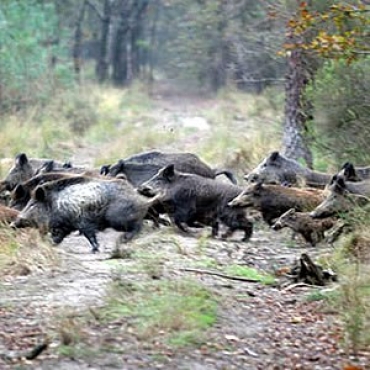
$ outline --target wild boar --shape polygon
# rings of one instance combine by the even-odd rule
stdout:
[[[124,173],[130,181],[130,177],[134,179],[135,183],[141,182],[142,183],[148,180],[157,173],[159,169],[168,165],[174,164],[177,170],[181,172],[196,174],[204,177],[211,178],[224,174],[232,183],[237,184],[237,179],[231,171],[224,169],[213,169],[205,163],[196,155],[192,153],[166,153],[158,151],[152,151],[137,154],[128,158],[119,160],[116,164],[111,165],[108,171],[111,176],[115,176],[119,173]],[[134,164],[139,165],[140,163],[143,167],[137,166],[135,168]]]
[[[313,219],[308,212],[298,212],[293,208],[292,208],[286,212],[282,215],[273,223],[272,228],[274,230],[279,230],[283,228],[287,227],[291,229],[295,232],[301,234],[305,241],[311,245],[314,246],[323,240],[325,236],[324,233],[335,225],[337,220],[331,217],[322,219],[321,220]]]
[[[240,209],[234,209],[227,206],[228,202],[241,192],[242,188],[234,184],[221,182],[214,179],[208,178],[194,174],[185,173],[175,170],[175,166],[171,164],[160,169],[157,174],[138,188],[138,191],[147,196],[154,196],[159,192],[163,192],[161,203],[177,227],[184,232],[188,232],[187,226],[194,226],[197,224],[202,224],[212,226],[212,235],[217,237],[218,231],[218,227],[220,222],[227,226],[227,231],[221,236],[224,238],[231,236],[236,230],[240,230],[244,231],[243,241],[247,241],[251,237],[253,230],[253,223],[247,219],[244,210]]]
[[[267,224],[271,226],[273,221],[291,208],[295,208],[296,210],[301,212],[313,210],[317,205],[321,203],[325,196],[325,191],[320,189],[305,189],[275,185],[265,184],[258,182],[247,187],[241,192],[234,199],[229,202],[229,207],[252,207],[262,213],[262,218]]]
[[[327,184],[326,189],[330,191],[333,190],[340,194],[347,192],[352,194],[356,194],[366,196],[370,196],[370,180],[366,180],[355,182],[350,181],[346,181],[345,177],[338,175],[334,175],[331,179],[329,183]]]
[[[264,181],[264,183],[275,184],[281,184],[285,183],[301,187],[307,187],[324,188],[330,181],[333,175],[334,174],[325,173],[312,170],[303,166],[295,160],[285,157],[277,151],[275,151],[270,154],[253,170],[244,176],[244,179],[251,183]],[[370,177],[370,172],[367,168],[355,167],[356,171],[358,171],[358,176],[366,178]]]
[[[284,156],[277,151],[275,151],[270,154],[254,169],[246,175],[243,178],[250,182],[259,182],[263,181],[264,183],[275,184],[289,183],[294,186],[303,186],[323,188],[330,180],[332,174],[317,172],[303,166],[295,160]]]
[[[43,165],[46,162],[51,161],[48,159],[43,159],[33,158],[29,159],[25,153],[21,153],[16,155],[13,167],[9,171],[5,179],[0,182],[0,192],[6,190],[10,191],[14,189],[16,185],[29,179],[36,173],[37,169]],[[55,161],[54,166],[61,168],[63,167],[63,163]]]
[[[370,179],[370,167],[355,167],[352,163],[348,162],[346,162],[338,173],[337,176],[342,176],[345,181],[356,182],[357,182]]]
[[[327,187],[328,195],[315,209],[310,212],[310,216],[314,218],[320,218],[335,215],[346,212],[357,206],[363,206],[368,204],[370,195],[370,181],[366,180],[359,182],[346,182],[343,177],[335,175]]]
[[[120,180],[104,180],[92,178],[85,176],[74,176],[53,181],[37,186],[32,195],[31,199],[11,226],[15,228],[28,227],[35,227],[48,230],[54,243],[58,244],[73,231],[77,230],[89,240],[93,252],[97,252],[99,248],[96,232],[109,228],[125,232],[121,241],[129,241],[140,232],[144,218],[147,213],[149,207],[157,202],[157,198],[148,199],[138,194],[131,186],[127,186],[127,182]]]
[[[60,163],[52,159],[51,160],[47,160],[40,166],[35,170],[34,175],[37,175],[45,173],[54,172],[62,170],[70,170],[75,168],[70,161],[66,162],[61,165],[60,164]],[[85,170],[86,169],[77,167],[80,171],[81,172]]]
[[[10,198],[9,207],[16,209],[20,211],[26,206],[31,197],[32,191],[38,186],[50,181],[76,176],[77,175],[60,172],[49,172],[51,173],[39,174],[34,176],[28,180],[19,184],[14,188],[10,194]]]

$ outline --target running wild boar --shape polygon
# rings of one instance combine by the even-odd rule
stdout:
[[[279,230],[287,227],[300,234],[301,234],[305,241],[312,246],[314,246],[323,240],[325,236],[325,232],[333,227],[336,223],[336,219],[331,217],[318,220],[311,217],[309,213],[305,212],[297,212],[293,207],[277,219],[272,226],[272,230]]]
[[[325,196],[325,191],[320,189],[305,189],[275,185],[265,184],[258,182],[247,187],[234,199],[229,202],[229,207],[251,207],[261,212],[264,221],[271,226],[273,221],[291,208],[295,208],[296,210],[301,212],[313,210],[317,205],[321,203]]]
[[[127,186],[127,182],[120,180],[104,180],[75,175],[73,178],[65,178],[48,182],[35,188],[31,199],[11,226],[16,228],[27,227],[36,227],[50,231],[53,242],[57,244],[73,231],[77,230],[89,240],[93,252],[97,252],[99,247],[96,235],[96,231],[101,231],[107,228],[112,228],[118,231],[123,231],[122,241],[129,241],[140,232],[144,218],[150,206],[156,203],[157,199],[148,199],[138,194],[131,186]]]
[[[155,175],[159,169],[168,165],[174,164],[177,170],[181,172],[196,174],[204,177],[211,178],[224,174],[232,183],[236,184],[237,182],[236,178],[231,171],[224,169],[216,169],[212,168],[204,162],[196,155],[192,153],[166,153],[158,151],[151,151],[134,155],[125,159],[121,159],[115,164],[108,167],[106,166],[102,167],[102,171],[107,172],[112,176],[116,176],[119,172],[125,174],[129,180],[136,186],[140,185]]]
[[[184,232],[188,232],[187,226],[193,226],[197,224],[201,224],[212,226],[212,235],[217,237],[218,231],[219,223],[226,225],[228,229],[222,236],[224,238],[231,236],[236,230],[240,230],[244,231],[243,241],[247,241],[251,237],[253,230],[253,223],[247,219],[244,210],[232,208],[228,207],[227,203],[241,192],[242,188],[234,184],[221,182],[214,179],[208,178],[194,174],[185,173],[175,170],[175,166],[172,164],[163,168],[154,176],[137,189],[146,196],[154,196],[159,192],[164,193],[160,201],[177,227]]]

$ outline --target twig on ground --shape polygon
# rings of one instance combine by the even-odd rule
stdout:
[[[232,280],[247,282],[255,283],[259,283],[261,281],[260,280],[242,277],[228,275],[214,271],[204,270],[200,269],[188,268],[183,268],[179,270],[182,271],[193,272],[203,274],[216,276],[227,279]]]

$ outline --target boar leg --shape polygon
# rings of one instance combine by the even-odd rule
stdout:
[[[244,236],[242,240],[243,241],[248,241],[251,237],[253,233],[253,223],[251,221],[247,220],[245,220],[245,223],[243,228],[244,232]]]
[[[92,253],[95,253],[99,251],[99,245],[97,240],[96,233],[92,230],[88,230],[84,229],[86,230],[80,230],[82,233],[88,240],[89,241],[92,248]]]
[[[141,228],[141,224],[139,223],[135,225],[130,229],[131,230],[125,232],[122,236],[121,238],[121,242],[126,243],[130,241],[140,232]]]

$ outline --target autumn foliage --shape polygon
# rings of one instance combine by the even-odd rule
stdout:
[[[357,59],[362,55],[370,54],[369,30],[370,28],[370,7],[365,5],[359,1],[356,5],[340,4],[331,5],[326,11],[320,11],[311,9],[307,2],[303,1],[299,5],[295,13],[290,17],[286,23],[287,32],[286,37],[287,42],[283,46],[284,50],[279,53],[281,54],[297,48],[314,52],[325,58],[338,59],[344,59],[349,63]],[[276,18],[276,12],[272,11],[270,15]]]

